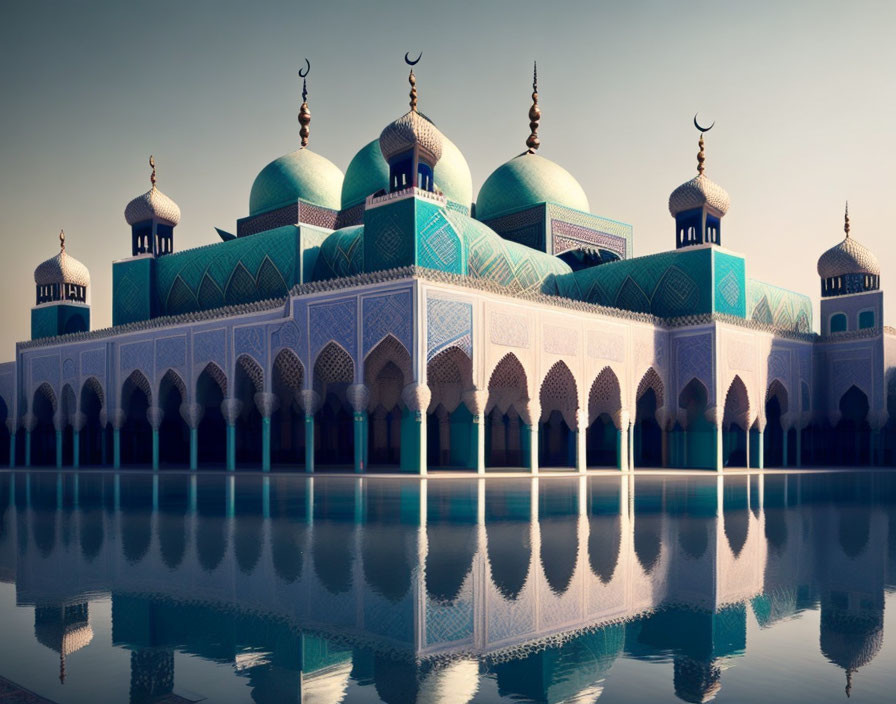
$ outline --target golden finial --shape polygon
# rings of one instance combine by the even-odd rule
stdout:
[[[698,114],[695,114],[694,119],[694,124],[700,133],[700,137],[698,141],[699,150],[697,155],[698,169],[698,175],[703,175],[705,168],[704,133],[712,129],[714,122],[706,128],[700,125],[697,119]]]
[[[157,177],[156,179],[156,167],[153,155],[150,155],[149,160],[149,164],[151,168],[151,177],[150,177],[152,188],[155,189]]]
[[[848,201],[846,201],[844,220],[844,231],[847,239],[849,238],[850,232],[850,222],[848,212]]]
[[[60,250],[63,251],[65,250],[65,235],[64,230],[61,229],[59,234]]]
[[[406,52],[405,57],[405,62],[411,67],[408,79],[410,86],[411,86],[409,94],[411,111],[416,112],[417,110],[417,99],[416,78],[412,67],[417,64],[422,57],[422,50],[417,58],[413,60],[410,59],[409,52]]]
[[[306,57],[306,67],[298,71],[299,78],[302,78],[302,98],[303,102],[298,115],[298,120],[300,124],[300,129],[301,147],[303,148],[307,146],[309,140],[311,115],[307,102],[307,87],[306,78],[310,70],[310,63]]]
[[[538,130],[541,113],[538,103],[537,80],[537,62],[533,62],[533,80],[532,105],[529,110],[530,130],[530,134],[526,141],[527,149],[527,153],[534,154],[540,145],[540,141],[538,137]]]

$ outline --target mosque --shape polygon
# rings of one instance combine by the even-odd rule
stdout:
[[[59,252],[36,268],[31,339],[17,344],[15,361],[0,366],[0,413],[6,422],[0,445],[11,466],[211,466],[370,471],[390,468],[419,475],[433,469],[516,470],[657,467],[702,468],[887,464],[896,461],[892,404],[896,403],[896,330],[885,327],[877,257],[852,237],[847,210],[844,239],[818,258],[822,315],[815,333],[810,297],[750,278],[746,258],[722,245],[729,194],[707,176],[701,124],[696,174],[669,196],[673,249],[634,258],[632,226],[591,212],[587,196],[571,173],[538,153],[541,112],[535,74],[526,150],[495,169],[474,198],[470,170],[459,148],[418,108],[417,78],[410,68],[410,109],[359,150],[344,172],[309,147],[311,117],[304,80],[299,120],[301,147],[265,165],[251,186],[248,215],[236,221],[235,234],[219,229],[220,242],[180,252],[174,245],[181,209],[157,185],[153,159],[150,190],[128,203],[124,215],[131,234],[131,256],[113,263],[113,327],[90,330],[89,270],[69,253],[62,233]]]

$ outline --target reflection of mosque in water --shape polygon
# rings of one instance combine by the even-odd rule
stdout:
[[[131,650],[131,701],[146,702],[173,689],[175,651],[230,665],[249,682],[256,702],[339,702],[352,682],[372,686],[384,702],[469,702],[485,674],[494,679],[500,696],[531,702],[594,701],[618,656],[672,662],[674,694],[688,703],[710,701],[722,686],[723,673],[746,649],[748,611],[764,629],[805,609],[821,609],[820,648],[825,657],[845,671],[847,692],[861,684],[856,672],[875,657],[883,641],[884,588],[896,575],[896,522],[887,519],[887,501],[896,496],[896,481],[885,475],[676,477],[592,477],[489,481],[459,480],[393,482],[366,478],[296,480],[286,477],[17,473],[0,475],[0,580],[15,581],[18,605],[35,607],[35,638],[64,658],[91,642],[87,600],[111,592],[114,645]]]

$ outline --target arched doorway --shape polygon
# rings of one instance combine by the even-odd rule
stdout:
[[[767,391],[765,405],[766,425],[764,435],[764,467],[785,467],[785,447],[786,439],[782,421],[789,408],[789,400],[787,390],[779,380],[775,378],[769,386]]]
[[[868,420],[869,403],[867,395],[854,384],[841,397],[838,404],[841,416],[835,429],[836,450],[835,456],[839,464],[847,466],[862,466],[870,463],[870,426]]]
[[[163,412],[162,419],[159,429],[159,459],[161,463],[181,465],[187,464],[189,460],[189,429],[181,416],[181,407],[187,400],[186,386],[182,378],[173,370],[168,370],[163,377],[159,385],[159,406]]]
[[[214,363],[208,363],[196,380],[196,400],[202,410],[197,435],[198,443],[197,454],[199,462],[223,466],[226,460],[226,423],[222,413],[221,406],[227,393],[227,379],[222,369]]]
[[[276,463],[295,466],[304,463],[305,436],[304,431],[304,414],[300,406],[300,396],[304,382],[304,368],[295,352],[289,349],[282,349],[275,358],[272,374],[272,389],[279,402],[271,420],[272,433],[271,444],[272,461]]]
[[[138,370],[134,370],[124,382],[121,393],[121,408],[126,416],[121,430],[120,441],[122,464],[150,464],[152,460],[152,430],[146,414],[152,403],[152,392],[148,379]]]
[[[314,443],[315,457],[315,466],[332,465],[352,466],[354,461],[354,435],[352,427],[352,411],[347,400],[346,391],[354,378],[354,363],[349,353],[335,342],[330,342],[323,349],[315,362],[313,372],[313,388],[318,397],[320,406],[315,415],[315,439]]]
[[[576,467],[576,443],[578,400],[577,386],[571,371],[563,361],[558,361],[552,366],[541,385],[540,398],[542,412],[539,433],[539,464],[543,467]]]
[[[431,392],[430,410],[427,416],[427,464],[431,467],[475,467],[472,456],[472,415],[462,400],[464,391],[472,388],[472,361],[462,349],[452,346],[436,354],[427,364],[427,382]]]
[[[31,450],[31,466],[50,466],[56,464],[56,445],[54,419],[57,405],[57,398],[51,386],[47,383],[42,383],[34,392],[32,408],[35,423],[30,442]]]
[[[723,438],[723,467],[747,467],[749,454],[748,444],[748,431],[750,424],[750,407],[748,394],[745,386],[740,377],[736,375],[732,381],[727,392],[722,421],[724,433]]]
[[[692,378],[679,394],[679,406],[683,411],[685,425],[682,429],[681,438],[681,465],[685,467],[714,469],[716,465],[715,436],[715,426],[705,417],[708,406],[708,392],[706,386],[696,378]]]
[[[261,466],[262,458],[262,417],[255,400],[256,394],[264,392],[264,374],[260,365],[248,355],[243,355],[238,358],[235,366],[234,389],[234,397],[241,402],[241,410],[235,429],[235,437],[236,459],[238,463]]]
[[[621,407],[621,393],[618,379],[611,367],[605,367],[598,375],[592,385],[589,393],[588,416],[589,423],[586,436],[586,458],[588,467],[597,466],[610,467],[619,466],[619,431],[617,426],[619,422]]]
[[[84,416],[84,426],[79,434],[80,464],[84,466],[91,466],[100,465],[106,463],[105,436],[101,416],[104,405],[104,391],[99,381],[94,377],[90,377],[83,384],[80,396],[80,406],[81,412]]]
[[[657,410],[664,405],[664,386],[658,373],[651,367],[644,375],[639,383],[636,395],[636,408],[633,443],[634,451],[634,466],[639,467],[658,467],[663,466],[662,430],[657,420]]]
[[[488,399],[486,404],[485,429],[485,463],[487,467],[521,467],[524,463],[520,413],[521,406],[528,403],[528,381],[523,366],[513,353],[508,353],[500,361],[492,372],[488,385]]]
[[[60,418],[60,426],[62,434],[62,441],[61,448],[62,456],[60,462],[62,466],[74,466],[74,424],[76,420],[77,406],[77,402],[76,397],[71,385],[67,384],[63,386],[61,397]]]
[[[383,339],[368,355],[364,363],[364,380],[369,392],[370,425],[368,445],[368,455],[369,467],[399,465],[401,461],[401,450],[404,445],[403,434],[405,411],[401,397],[403,388],[413,379],[410,355],[403,345],[391,335]]]

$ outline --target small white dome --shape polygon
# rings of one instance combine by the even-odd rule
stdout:
[[[87,287],[90,282],[89,271],[85,265],[70,255],[63,249],[55,256],[43,262],[35,269],[34,280],[37,285],[70,284]]]
[[[444,137],[438,128],[427,118],[413,109],[384,128],[379,138],[380,149],[387,162],[393,157],[410,150],[416,145],[429,156],[433,166],[441,157]]]
[[[155,219],[163,221],[175,226],[179,223],[181,212],[179,206],[169,197],[153,186],[149,191],[135,198],[127,204],[124,215],[128,225],[132,226],[140,222]]]
[[[823,253],[818,260],[817,269],[819,276],[824,279],[852,274],[867,274],[876,276],[880,274],[879,262],[874,254],[866,247],[848,235],[843,241]]]
[[[730,206],[730,197],[726,190],[710,180],[703,174],[699,175],[681,185],[672,192],[669,199],[669,210],[673,217],[682,212],[707,205],[725,215]]]

